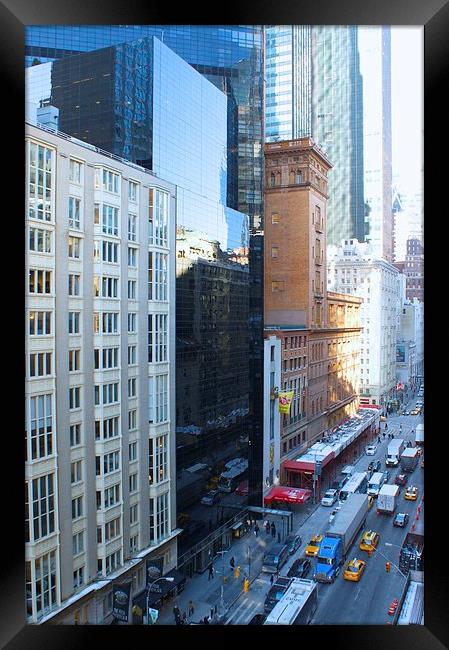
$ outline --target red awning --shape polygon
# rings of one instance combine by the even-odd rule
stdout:
[[[271,489],[267,496],[264,497],[264,502],[269,503],[273,501],[292,503],[303,503],[309,499],[311,495],[311,490],[307,489],[288,487],[282,487],[278,486]]]

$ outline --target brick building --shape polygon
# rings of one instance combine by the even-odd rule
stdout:
[[[276,335],[281,341],[281,390],[293,390],[293,399],[289,415],[283,415],[281,424],[281,482],[285,477],[282,472],[282,462],[303,452],[329,430],[356,412],[358,387],[359,310],[361,298],[328,292],[326,249],[328,172],[331,167],[329,160],[309,137],[295,140],[265,144],[266,185],[265,196],[265,256],[264,277],[265,295],[264,314],[266,335]]]

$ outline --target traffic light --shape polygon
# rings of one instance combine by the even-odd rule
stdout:
[[[391,568],[391,563],[388,561],[387,561],[385,566],[386,572],[390,572]]]

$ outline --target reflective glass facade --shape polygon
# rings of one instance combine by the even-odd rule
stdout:
[[[339,244],[342,238],[357,238],[362,241],[364,236],[362,82],[360,71],[357,41],[357,28],[353,26],[314,26],[295,25],[291,26],[270,26],[266,28],[266,141],[272,141],[311,136],[328,156],[333,166],[329,173],[328,230],[328,244]]]
[[[242,478],[250,478],[250,499],[260,506],[261,485],[262,391],[262,275],[262,237],[253,233],[261,223],[258,202],[263,181],[252,161],[260,148],[261,121],[251,125],[251,116],[257,107],[261,77],[250,77],[251,62],[239,60],[240,80],[239,99],[247,98],[246,110],[237,110],[239,121],[233,119],[238,100],[210,83],[211,74],[201,74],[155,37],[147,37],[136,41],[65,57],[52,63],[50,102],[59,109],[59,129],[108,151],[146,166],[165,179],[177,185],[176,369],[177,513],[189,514],[192,526],[179,522],[186,530],[179,540],[180,553],[206,536],[217,523],[234,515],[236,507],[226,510],[226,504],[245,505],[246,497],[225,493],[218,509],[200,504],[200,500],[223,470],[225,463],[237,457],[249,460],[249,469]],[[230,122],[234,134],[242,135],[242,124],[250,124],[245,137],[246,160],[239,162],[239,175],[235,175],[234,154],[229,145]],[[248,206],[250,196],[252,215],[229,206],[230,186],[236,184],[242,204]]]

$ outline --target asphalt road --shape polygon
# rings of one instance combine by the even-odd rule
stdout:
[[[398,570],[399,548],[412,524],[420,501],[423,495],[423,470],[419,465],[409,477],[408,484],[418,486],[418,498],[416,502],[404,500],[405,487],[401,489],[396,512],[407,512],[411,516],[407,528],[397,528],[392,526],[393,516],[377,515],[376,502],[368,512],[366,528],[370,528],[379,533],[380,538],[378,547],[371,558],[357,547],[363,530],[357,537],[347,559],[358,557],[365,560],[367,564],[364,574],[358,584],[343,580],[343,571],[332,585],[318,584],[318,607],[311,624],[385,624],[391,622],[391,617],[387,613],[390,602],[401,595],[405,579]],[[252,583],[250,591],[239,598],[227,613],[226,624],[237,625],[246,625],[255,614],[263,612],[263,603],[270,586],[269,575],[259,574],[258,578]],[[304,549],[312,535],[326,531],[328,526],[328,518],[332,508],[320,506],[297,531],[302,536],[302,544],[297,552],[281,570],[281,575],[286,575],[289,568],[295,559],[304,555]],[[422,420],[422,416],[405,416],[389,415],[387,421],[388,427],[387,432],[394,432],[396,438],[402,437],[406,440],[414,440],[414,430]],[[381,459],[381,471],[386,469],[384,462],[389,439],[381,435],[381,441],[374,456],[363,455],[355,464],[357,471],[366,471],[369,461]],[[397,473],[401,473],[400,468],[389,468],[391,473],[388,483],[393,483]],[[385,564],[388,559],[393,565],[389,574],[385,570]],[[409,404],[414,404],[419,398],[415,397]],[[395,546],[385,546],[386,541]]]

